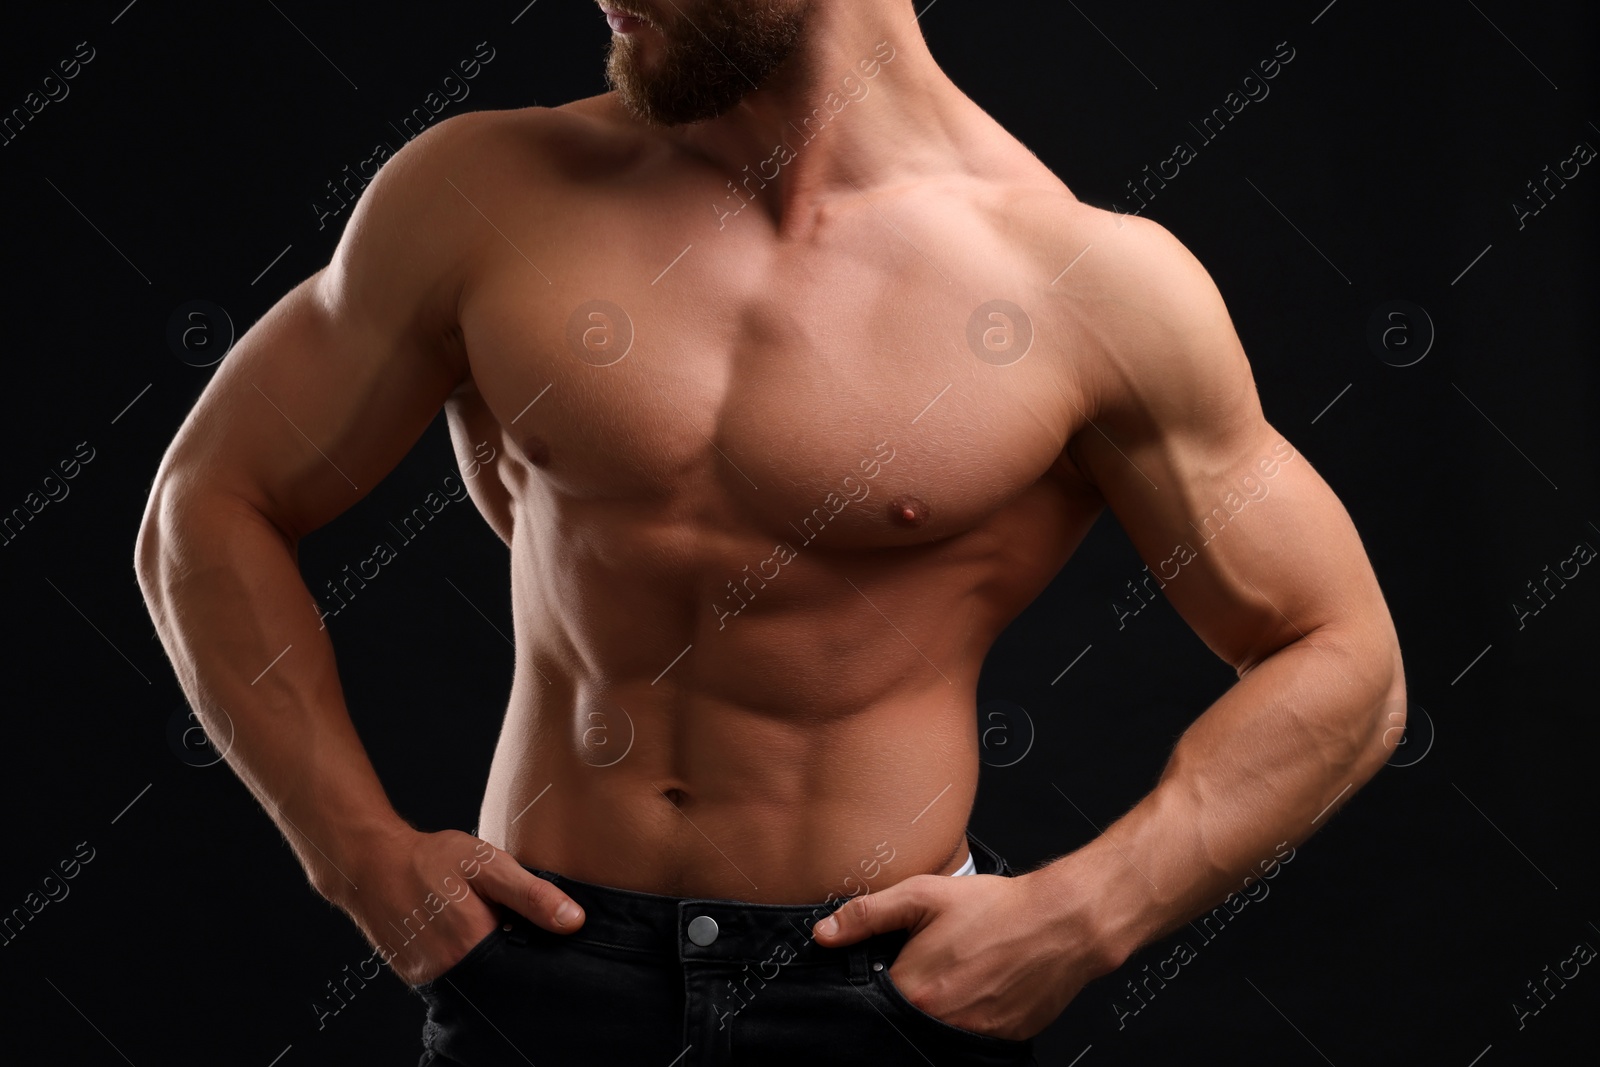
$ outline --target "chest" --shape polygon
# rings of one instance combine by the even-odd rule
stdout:
[[[526,483],[567,502],[608,501],[648,507],[655,516],[809,541],[827,528],[827,541],[840,549],[916,543],[961,534],[985,521],[1052,469],[1073,426],[1069,354],[1021,304],[1029,299],[1006,268],[948,270],[924,261],[881,225],[784,252],[737,237],[683,242],[670,228],[617,231],[543,278],[524,267],[495,272],[462,308],[463,334],[481,400]]]

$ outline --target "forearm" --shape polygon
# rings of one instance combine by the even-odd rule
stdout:
[[[356,888],[355,861],[372,844],[408,829],[389,803],[349,718],[337,674],[332,646],[298,570],[293,543],[254,507],[226,496],[178,497],[158,489],[139,540],[137,573],[154,621],[185,693],[213,742],[289,840],[315,888],[330,899],[340,900]]]
[[[1190,727],[1177,744],[1156,788],[1095,840],[1037,873],[1053,881],[1061,900],[1092,899],[1108,959],[1120,961],[1145,944],[1174,929],[1269,870],[1282,844],[1297,845],[1327,821],[1383,764],[1393,746],[1394,728],[1403,722],[1404,691],[1397,656],[1391,673],[1380,654],[1357,651],[1359,644],[1322,630],[1262,660]]]

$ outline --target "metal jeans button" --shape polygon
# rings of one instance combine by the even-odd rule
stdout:
[[[716,940],[719,931],[718,924],[710,915],[700,915],[689,922],[687,929],[688,938],[695,944],[702,947],[708,946]]]

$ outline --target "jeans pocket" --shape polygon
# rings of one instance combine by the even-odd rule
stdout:
[[[920,1025],[924,1033],[933,1033],[943,1042],[955,1042],[957,1047],[1002,1051],[1031,1052],[1032,1039],[1013,1039],[979,1033],[953,1024],[934,1016],[910,1001],[892,980],[887,960],[882,968],[874,972],[875,979],[888,1001],[907,1018]]]
[[[469,975],[502,944],[507,932],[503,926],[497,926],[478,942],[458,961],[434,978],[411,986],[414,992],[424,997],[435,995],[440,984],[448,980],[454,981]]]

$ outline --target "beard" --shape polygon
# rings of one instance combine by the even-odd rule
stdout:
[[[806,0],[700,0],[689,13],[681,10],[673,0],[667,0],[665,12],[658,16],[641,10],[633,12],[653,25],[632,35],[613,34],[606,61],[605,79],[629,113],[652,126],[668,127],[715,118],[729,111],[770,76],[794,52],[805,18]],[[652,47],[662,51],[652,71],[643,70],[643,48]],[[657,31],[662,40],[646,42],[641,38]],[[625,6],[609,5],[622,12],[634,6],[623,1]]]

